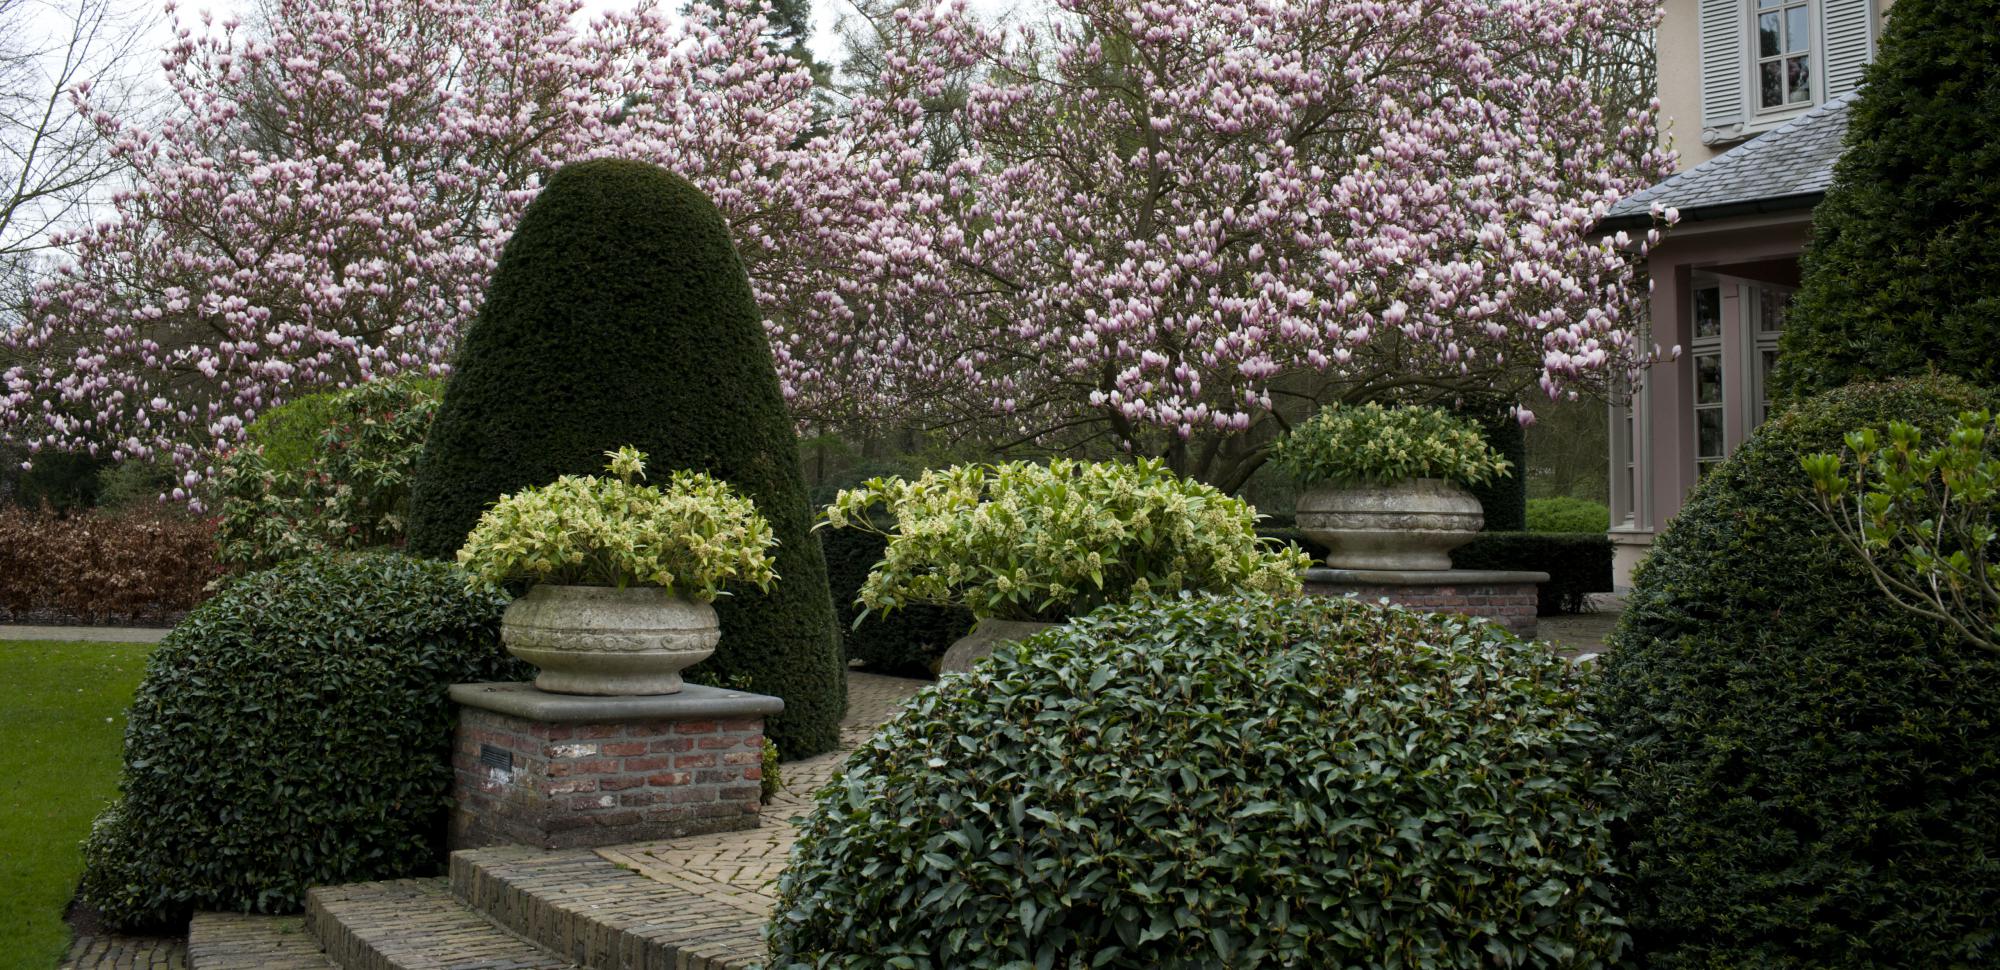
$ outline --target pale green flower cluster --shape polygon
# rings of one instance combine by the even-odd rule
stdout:
[[[495,582],[523,580],[551,584],[613,586],[652,585],[705,603],[721,595],[726,584],[745,583],[765,590],[776,577],[769,549],[777,543],[769,525],[750,500],[735,493],[729,485],[700,472],[676,471],[664,487],[634,484],[644,475],[644,454],[629,446],[606,454],[615,477],[563,476],[551,484],[502,497],[485,512],[456,558],[473,574]]]
[[[1510,473],[1511,465],[1488,445],[1476,424],[1433,406],[1386,406],[1373,402],[1357,406],[1328,406],[1298,426],[1273,446],[1272,461],[1302,485],[1392,484],[1408,480],[1430,478],[1471,485]]]
[[[825,525],[885,534],[888,548],[861,588],[859,603],[871,611],[920,604],[964,606],[980,617],[1057,620],[1147,593],[1247,590],[1296,595],[1309,556],[1257,539],[1255,509],[1206,485],[1179,478],[1154,459],[1127,464],[1056,460],[1046,464],[967,465],[926,472],[915,480],[879,479],[840,493],[824,513]]]

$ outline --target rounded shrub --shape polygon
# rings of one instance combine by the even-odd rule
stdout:
[[[804,822],[769,930],[770,967],[905,967],[1602,966],[1618,955],[1626,938],[1610,898],[1609,823],[1619,800],[1600,758],[1598,733],[1568,665],[1488,625],[1330,597],[1187,596],[1115,606],[995,652],[990,662],[938,682],[853,754]]]
[[[238,570],[267,568],[289,559],[322,552],[403,546],[415,466],[438,405],[439,383],[434,379],[404,376],[303,396],[266,413],[249,427],[245,443],[222,458],[212,486],[219,513],[216,532],[220,560]]]
[[[1609,509],[1604,503],[1569,497],[1552,497],[1527,500],[1526,505],[1526,531],[1540,533],[1605,533],[1609,526]]]
[[[478,317],[464,335],[441,408],[420,459],[412,500],[410,550],[440,560],[455,556],[485,509],[502,495],[601,469],[604,453],[628,444],[649,455],[656,478],[678,469],[708,473],[752,500],[776,534],[776,581],[767,592],[742,590],[716,604],[723,636],[714,655],[693,676],[779,696],[786,706],[766,727],[788,759],[834,748],[845,704],[844,671],[822,552],[813,535],[792,419],[787,412],[758,309],[720,213],[696,187],[652,164],[604,159],[566,167],[554,174],[526,211],[502,253]]]
[[[158,926],[184,920],[192,910],[295,911],[308,886],[430,873],[441,860],[448,811],[454,714],[446,689],[456,682],[526,679],[530,671],[502,653],[497,626],[509,597],[489,584],[472,585],[458,567],[389,553],[306,558],[237,578],[183,620],[156,648],[129,713],[120,801],[99,818],[87,842],[83,897],[117,927]]]
[[[1800,456],[1841,449],[1844,432],[1904,419],[1935,433],[1962,410],[1988,404],[1986,394],[1952,379],[1927,378],[1838,389],[1784,411],[1699,484],[1644,563],[1604,664],[1596,706],[1614,740],[1632,812],[1621,838],[1621,868],[1629,872],[1628,909],[1640,953],[1655,967],[1988,967],[2000,960],[1993,915],[2000,907],[2000,656],[1954,641],[1943,626],[1897,609],[1878,591],[1859,561],[1840,550],[1808,500],[1811,487]]]

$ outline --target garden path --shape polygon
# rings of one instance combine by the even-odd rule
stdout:
[[[169,628],[136,627],[0,624],[0,640],[15,641],[60,641],[138,643],[157,643],[169,632]]]

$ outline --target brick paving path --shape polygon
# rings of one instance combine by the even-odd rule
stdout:
[[[167,628],[148,627],[33,625],[23,624],[0,624],[0,640],[13,641],[61,641],[135,643],[156,643],[171,631]]]
[[[704,899],[727,904],[761,926],[776,905],[775,885],[798,833],[789,820],[809,812],[812,794],[829,782],[833,772],[851,751],[928,682],[855,672],[849,672],[849,712],[841,727],[841,749],[783,766],[785,789],[765,810],[763,824],[757,829],[668,841],[617,846],[598,850],[599,855],[615,864]]]
[[[1593,594],[1591,598],[1591,610],[1585,613],[1540,618],[1538,638],[1550,642],[1560,653],[1569,656],[1598,653],[1605,649],[1604,641],[1614,629],[1623,611],[1624,601],[1621,594]]]
[[[63,970],[182,970],[188,970],[186,942],[177,938],[136,937],[113,935],[79,934],[59,966]]]

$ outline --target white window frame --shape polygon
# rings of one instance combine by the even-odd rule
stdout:
[[[1744,0],[1747,11],[1745,53],[1746,104],[1751,108],[1751,116],[1759,122],[1774,119],[1781,121],[1823,103],[1824,44],[1821,39],[1819,0],[1775,0],[1773,7],[1764,7],[1761,0]],[[1781,39],[1789,34],[1789,12],[1793,9],[1802,9],[1805,14],[1806,44],[1803,53],[1806,58],[1808,81],[1805,102],[1789,102],[1789,84],[1785,85],[1787,100],[1778,106],[1766,107],[1761,98],[1761,74],[1763,64],[1769,61],[1782,65],[1799,53],[1784,49],[1772,57],[1764,57],[1761,50],[1760,19],[1766,13],[1777,13],[1780,23]]]
[[[1689,383],[1687,389],[1688,415],[1693,442],[1692,453],[1697,481],[1710,468],[1721,463],[1729,454],[1730,399],[1724,340],[1730,329],[1726,319],[1725,282],[1711,278],[1697,278],[1691,282],[1688,327]],[[1716,295],[1716,333],[1704,336],[1700,334],[1697,319],[1701,292],[1712,290]],[[1705,455],[1702,449],[1702,414],[1711,410],[1718,415],[1721,443],[1718,453]],[[1717,401],[1701,402],[1701,361],[1713,356],[1717,374]]]

